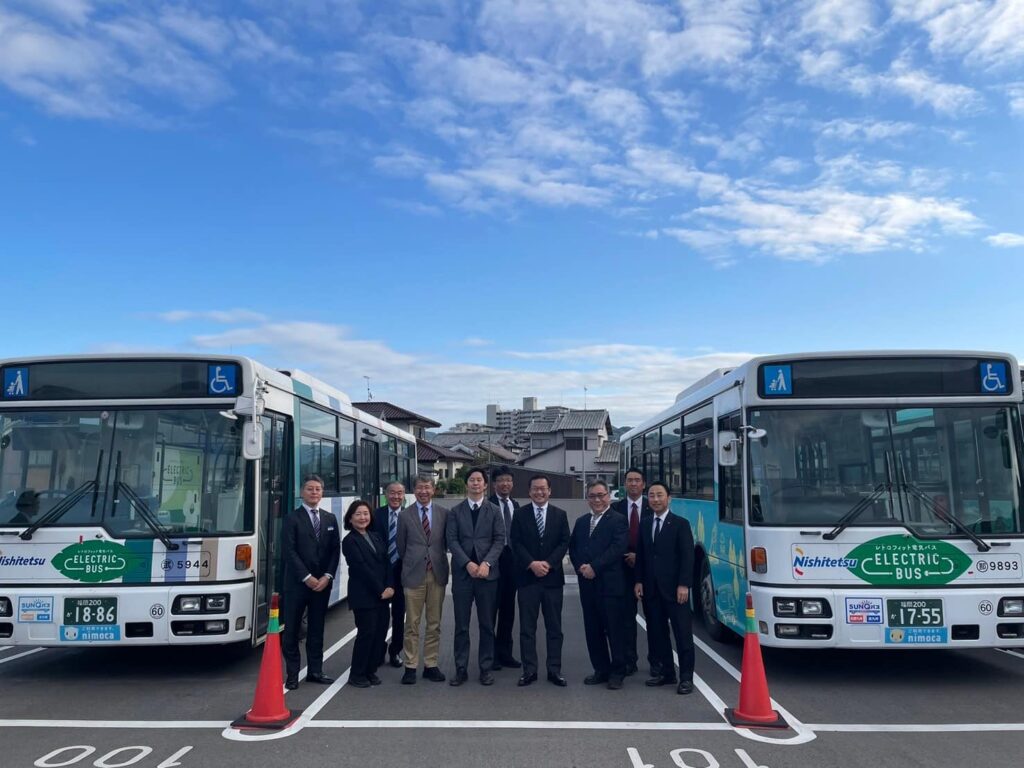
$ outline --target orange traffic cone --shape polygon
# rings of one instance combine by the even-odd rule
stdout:
[[[299,716],[301,710],[289,710],[285,705],[282,681],[282,660],[279,634],[281,630],[279,622],[279,595],[274,593],[271,599],[268,626],[256,690],[252,706],[246,714],[232,723],[233,727],[243,729],[250,728],[275,730],[284,728]]]
[[[746,593],[746,629],[741,674],[739,704],[735,709],[727,708],[724,714],[731,725],[738,727],[761,728],[785,728],[789,726],[779,713],[772,709],[758,636],[758,632],[753,605],[752,594]]]

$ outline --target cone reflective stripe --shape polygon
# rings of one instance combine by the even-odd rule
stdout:
[[[789,726],[778,712],[772,709],[758,636],[758,630],[753,603],[752,594],[746,593],[746,631],[741,672],[739,703],[735,709],[726,709],[725,714],[728,721],[735,727],[785,728]]]
[[[234,728],[282,729],[295,720],[302,711],[290,710],[285,706],[284,693],[282,683],[282,661],[280,641],[279,610],[278,594],[274,593],[271,599],[268,627],[263,650],[261,665],[252,707],[240,718],[231,724]]]

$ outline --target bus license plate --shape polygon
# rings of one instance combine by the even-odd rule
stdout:
[[[117,625],[117,597],[88,597],[70,597],[64,599],[64,624],[75,626],[106,625]]]
[[[887,621],[890,627],[941,627],[944,623],[942,599],[887,599]]]

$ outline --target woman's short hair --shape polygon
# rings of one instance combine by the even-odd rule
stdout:
[[[372,523],[372,519],[373,509],[370,503],[363,499],[355,499],[348,507],[343,518],[343,528],[346,530],[353,530],[351,523],[351,518],[360,506],[366,506],[371,515],[371,525]]]

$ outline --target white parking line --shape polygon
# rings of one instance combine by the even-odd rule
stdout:
[[[997,651],[1023,659],[1024,659],[1024,653],[1017,651],[1009,649],[1000,648],[996,648]]]
[[[368,728],[447,729],[500,729],[593,730],[701,731],[727,731],[733,729],[728,723],[708,722],[637,722],[581,721],[510,721],[506,720],[484,721],[449,720],[322,720],[309,722],[305,727],[314,728],[334,728],[345,729]]]
[[[42,647],[37,647],[12,656],[8,656],[0,660],[0,664],[4,664],[39,652],[46,649]]]

